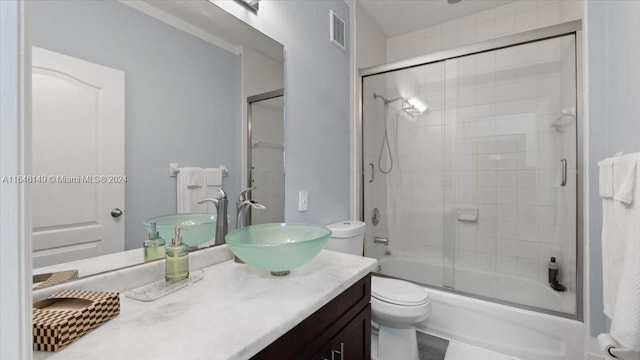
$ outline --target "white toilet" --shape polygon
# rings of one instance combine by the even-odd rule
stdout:
[[[379,329],[377,360],[419,360],[415,325],[426,320],[431,312],[431,304],[426,289],[406,281],[376,276],[372,276],[371,291],[372,295],[371,299],[372,319]],[[325,249],[362,256],[364,243],[365,222],[350,220],[335,223],[327,226],[332,232],[332,236]]]

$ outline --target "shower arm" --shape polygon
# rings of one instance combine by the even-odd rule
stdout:
[[[392,103],[401,100],[405,100],[405,98],[404,97],[400,97],[396,98],[390,100],[381,95],[374,93],[374,100],[379,98],[382,99],[385,105],[386,106],[387,106]]]

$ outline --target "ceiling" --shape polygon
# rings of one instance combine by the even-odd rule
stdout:
[[[230,14],[210,1],[193,1],[119,0],[123,3],[147,14],[162,19],[166,19],[168,15],[172,20],[170,24],[174,25],[176,19],[183,22],[179,28],[193,34],[204,34],[206,40],[236,54],[238,50],[233,47],[246,46],[280,63],[284,62],[283,45]]]
[[[450,4],[445,0],[358,0],[364,8],[380,26],[388,37],[392,37],[440,23],[456,18],[461,17],[492,8],[511,2],[513,0],[463,0],[456,4]]]

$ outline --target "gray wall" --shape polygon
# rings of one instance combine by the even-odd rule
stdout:
[[[241,61],[239,57],[154,19],[115,1],[35,1],[32,6],[32,40],[34,45],[117,69],[125,72],[126,118],[125,122],[126,170],[127,177],[125,211],[127,249],[139,247],[146,237],[142,222],[149,217],[176,212],[176,179],[168,176],[169,162],[177,162],[181,166],[211,166],[226,165],[230,175],[223,180],[225,189],[232,196],[240,191],[240,131]]]
[[[333,9],[346,23],[349,29],[349,8],[343,0],[323,1],[262,1],[257,16],[236,3],[229,1],[214,1],[217,5],[240,18],[285,46],[285,137],[286,151],[285,172],[285,218],[287,222],[302,222],[326,224],[350,217],[350,128],[349,53],[339,49],[329,42],[329,10]],[[299,212],[297,208],[299,190],[307,190],[309,195],[309,212]],[[347,41],[350,36],[348,31],[346,35]]]
[[[640,66],[640,43],[636,37],[640,32],[640,1],[587,1],[588,80],[589,138],[589,190],[590,212],[589,221],[590,251],[589,255],[590,297],[591,307],[590,316],[592,337],[607,330],[607,321],[603,314],[602,285],[601,236],[602,224],[602,204],[598,194],[598,161],[620,151],[627,153],[640,151]]]

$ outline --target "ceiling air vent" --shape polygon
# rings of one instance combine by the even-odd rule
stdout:
[[[345,41],[346,37],[345,30],[345,22],[330,9],[330,41],[338,47],[344,51],[346,50]]]

